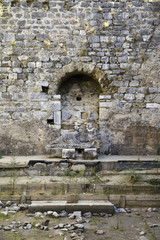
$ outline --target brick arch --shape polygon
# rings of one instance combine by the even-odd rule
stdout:
[[[63,82],[64,81],[72,76],[80,74],[87,75],[93,79],[94,80],[98,82],[102,90],[102,93],[105,93],[109,84],[109,81],[107,77],[104,72],[93,64],[92,63],[88,64],[84,63],[72,63],[68,65],[63,67],[62,69],[55,72],[55,76],[56,76],[54,79],[56,85],[55,92],[57,95],[60,86]]]

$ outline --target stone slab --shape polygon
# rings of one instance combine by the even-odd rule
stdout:
[[[32,201],[30,205],[29,206],[29,211],[32,212],[40,211],[42,212],[49,211],[53,211],[60,212],[63,210],[67,211],[69,213],[76,211],[89,212],[99,213],[104,212],[113,214],[114,212],[114,206],[111,202],[107,201],[100,201],[84,200],[80,200],[76,203],[67,203],[67,201]]]
[[[102,162],[106,163],[113,162],[125,161],[128,162],[137,161],[138,159],[141,161],[147,161],[149,162],[154,161],[159,159],[159,155],[149,155],[145,156],[137,155],[99,155],[97,160],[92,160],[92,163]],[[28,166],[29,161],[40,161],[42,160],[50,162],[58,162],[62,161],[62,158],[52,158],[51,156],[47,155],[31,155],[29,156],[14,156],[14,158],[16,162],[16,167],[24,167]],[[2,156],[2,158],[0,160],[0,167],[7,168],[11,165],[11,163],[13,160],[13,156]],[[84,160],[70,160],[70,162],[83,163],[84,163]],[[89,160],[85,160],[85,163],[91,163],[91,161]],[[64,159],[63,160],[64,162]]]

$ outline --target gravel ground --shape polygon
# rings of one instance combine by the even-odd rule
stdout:
[[[155,213],[152,208],[148,209],[131,209],[131,213],[116,213],[112,216],[107,215],[103,217],[95,214],[95,216],[89,217],[70,219],[67,217],[54,218],[43,214],[43,218],[39,216],[37,217],[33,216],[31,217],[27,216],[27,211],[22,212],[20,211],[14,214],[9,213],[6,217],[0,212],[0,240],[37,240],[41,239],[46,240],[52,239],[57,240],[80,240],[84,239],[89,240],[152,240],[160,240],[160,210],[156,209]],[[48,225],[46,229],[41,230],[44,223],[47,219],[50,220]],[[29,229],[24,229],[25,224],[29,224]],[[6,230],[9,225],[13,229]],[[75,227],[77,223],[81,226]],[[71,229],[73,225],[75,229]],[[70,223],[71,228],[68,227]],[[7,228],[4,230],[5,226]]]

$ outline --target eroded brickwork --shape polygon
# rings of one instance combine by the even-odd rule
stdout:
[[[85,78],[93,80],[93,86],[88,85],[88,89],[82,84],[84,89],[83,94],[89,107],[94,114],[90,114],[88,110],[80,109],[78,113],[80,123],[89,123],[88,119],[95,114],[95,131],[99,130],[97,136],[101,153],[123,154],[157,154],[160,150],[160,43],[160,27],[159,23],[160,11],[160,2],[152,0],[131,1],[124,0],[118,1],[96,0],[47,0],[0,0],[0,154],[33,154],[50,153],[49,147],[64,137],[65,122],[69,116],[74,115],[72,96],[70,105],[64,103],[64,96],[69,97],[69,93],[72,88],[70,78],[75,77],[77,82],[82,74]],[[78,122],[77,118],[69,125],[72,129],[67,129],[67,136],[73,130]],[[66,95],[59,90],[66,80]],[[75,97],[82,97],[76,91],[81,92],[78,85],[75,91]],[[97,93],[93,97],[94,81],[97,85]],[[95,101],[94,108],[86,99],[91,96],[90,102]],[[60,155],[61,151],[55,149],[55,154]],[[82,138],[90,135],[84,131]],[[70,108],[65,109],[65,105]],[[75,99],[79,102],[82,100]]]

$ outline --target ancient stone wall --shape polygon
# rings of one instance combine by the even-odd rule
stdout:
[[[94,105],[94,98],[96,103],[95,117],[97,136],[100,145],[99,149],[101,153],[124,154],[155,154],[160,153],[160,24],[160,1],[150,0],[116,0],[112,1],[104,0],[0,0],[0,154],[34,154],[49,153],[52,146],[64,137],[64,120],[70,119],[68,125],[75,129],[77,125],[77,119],[72,122],[69,116],[73,115],[74,100],[65,104],[62,100],[65,94],[60,92],[63,82],[68,94],[72,88],[70,84],[70,79],[75,78],[83,85],[80,76],[90,79],[95,87],[96,81],[98,95],[92,96],[93,88],[89,84],[83,93],[87,100],[90,95]],[[87,123],[91,115],[88,110],[83,111],[80,106],[78,114],[81,124],[85,118]],[[78,93],[79,87],[75,91],[75,99],[79,102],[82,95]],[[65,142],[68,147],[72,148],[72,141],[66,137]],[[65,107],[69,105],[70,113]],[[90,141],[90,147],[95,147]],[[55,156],[60,154],[55,151]],[[89,132],[84,132],[83,136]]]

